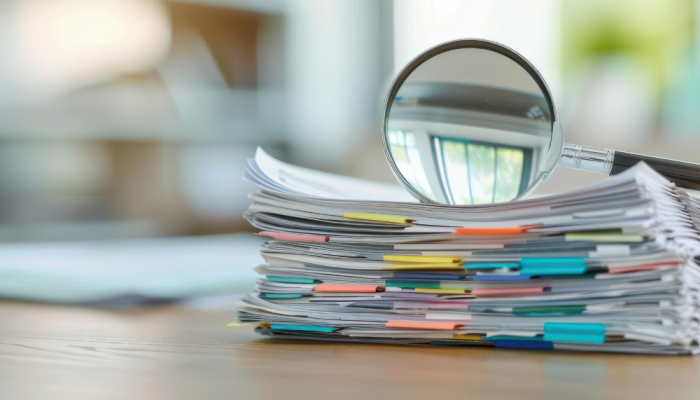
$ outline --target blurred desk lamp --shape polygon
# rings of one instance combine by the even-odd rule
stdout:
[[[515,51],[499,43],[476,39],[463,39],[444,43],[423,52],[406,65],[392,83],[384,107],[382,121],[382,137],[386,156],[399,182],[415,197],[424,203],[467,204],[483,204],[505,202],[525,198],[559,166],[610,175],[615,175],[642,161],[680,187],[700,190],[700,164],[691,163],[606,149],[564,143],[564,130],[558,119],[552,96],[546,83],[535,67]]]

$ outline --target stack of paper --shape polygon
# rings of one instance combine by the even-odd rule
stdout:
[[[605,181],[574,192],[509,203],[473,206],[456,206],[415,203],[404,190],[397,187],[313,171],[281,163],[259,150],[255,158],[248,161],[246,178],[261,188],[250,196],[253,202],[245,217],[269,239],[260,252],[267,263],[254,269],[263,276],[257,280],[256,293],[242,297],[236,306],[239,322],[256,323],[258,332],[275,337],[360,342],[398,343],[675,354],[690,354],[698,351],[700,267],[694,257],[700,253],[700,237],[694,223],[698,216],[698,202],[643,164]]]

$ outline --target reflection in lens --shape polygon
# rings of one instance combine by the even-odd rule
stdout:
[[[552,110],[539,85],[527,71],[513,60],[494,51],[477,48],[460,48],[438,54],[419,65],[401,82],[387,115],[385,141],[388,145],[395,170],[404,183],[425,198],[441,203],[456,204],[486,204],[511,201],[526,191],[537,180],[539,167],[543,164],[552,136]]]
[[[454,204],[487,204],[512,200],[524,189],[522,186],[530,172],[524,168],[526,156],[530,154],[530,150],[503,146],[490,143],[463,141],[434,137],[433,142],[436,147],[438,167],[444,187],[448,188],[445,196]]]
[[[415,137],[412,132],[396,131],[388,131],[388,135],[391,153],[397,166],[411,185],[420,189],[428,198],[433,198],[432,192],[428,183],[422,164],[420,154],[416,147]]]

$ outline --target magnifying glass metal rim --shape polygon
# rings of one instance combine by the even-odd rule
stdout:
[[[551,93],[544,79],[536,68],[524,57],[509,47],[496,42],[480,39],[460,39],[439,44],[425,51],[414,58],[401,70],[392,82],[385,101],[382,114],[381,136],[385,154],[394,174],[402,186],[423,203],[438,203],[424,196],[421,192],[417,190],[405,179],[394,161],[387,141],[388,119],[391,107],[400,88],[413,71],[426,61],[440,54],[451,50],[473,48],[493,51],[511,59],[528,72],[535,81],[542,92],[549,107],[552,118],[552,136],[549,147],[542,166],[538,170],[538,174],[530,185],[512,201],[524,198],[534,190],[542,180],[546,179],[554,169],[560,156],[564,142],[564,135],[562,127],[558,120],[556,109]]]

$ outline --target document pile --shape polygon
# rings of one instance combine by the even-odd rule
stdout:
[[[270,239],[262,245],[261,254],[267,263],[254,269],[260,274],[254,294],[243,296],[236,306],[239,323],[256,323],[258,332],[272,337],[357,342],[451,345],[667,354],[695,354],[698,350],[700,267],[694,257],[700,253],[700,235],[695,227],[698,220],[698,202],[643,164],[597,184],[573,192],[509,203],[463,206],[418,203],[399,187],[318,172],[285,164],[259,150],[255,159],[248,160],[246,178],[261,188],[249,197],[254,201],[244,217]]]

